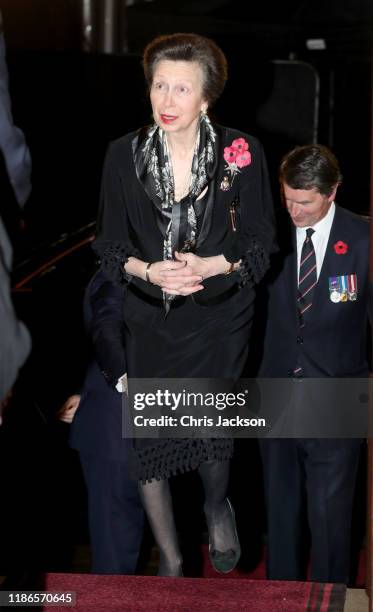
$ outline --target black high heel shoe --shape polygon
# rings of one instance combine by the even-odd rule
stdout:
[[[221,551],[213,547],[210,534],[211,531],[208,516],[206,513],[206,520],[209,533],[209,555],[211,563],[216,571],[222,573],[228,573],[236,567],[241,555],[241,549],[237,533],[234,510],[229,499],[226,498],[229,508],[230,514],[230,518],[234,535],[236,541],[234,549],[232,547],[226,551]]]

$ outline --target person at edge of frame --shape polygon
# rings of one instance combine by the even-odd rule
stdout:
[[[59,419],[71,424],[70,446],[78,451],[88,495],[88,513],[91,550],[91,572],[98,574],[134,574],[138,563],[144,527],[144,514],[138,493],[137,482],[131,478],[128,466],[128,454],[132,440],[122,437],[122,408],[127,399],[124,387],[117,382],[126,369],[125,356],[123,348],[123,288],[110,282],[100,269],[92,278],[86,290],[84,302],[84,313],[86,326],[93,345],[93,358],[87,370],[81,393],[70,396],[59,411]]]

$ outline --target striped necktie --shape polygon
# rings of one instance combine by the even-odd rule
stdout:
[[[298,290],[298,307],[300,328],[304,327],[305,324],[309,315],[313,299],[314,291],[317,281],[316,256],[311,236],[313,235],[314,231],[311,227],[306,230],[306,237],[302,247],[299,275]]]

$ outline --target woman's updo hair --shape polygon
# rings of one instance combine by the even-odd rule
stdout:
[[[195,62],[201,66],[204,78],[202,88],[203,97],[207,101],[209,106],[215,103],[223,91],[227,78],[227,61],[225,55],[215,42],[206,37],[192,33],[177,33],[169,35],[163,35],[156,38],[151,41],[144,50],[143,59],[143,65],[145,77],[150,90],[152,84],[155,68],[158,62],[163,60]]]

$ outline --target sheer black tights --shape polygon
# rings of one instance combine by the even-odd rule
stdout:
[[[229,460],[223,461],[212,460],[203,463],[199,466],[198,471],[203,483],[205,495],[205,500],[204,509],[208,528],[210,545],[212,549],[224,552],[237,547],[237,542],[234,523],[232,521],[231,512],[227,497],[227,493],[229,481],[229,470],[230,464]]]
[[[160,552],[160,560],[158,572],[158,576],[178,576],[182,575],[182,556],[179,547],[178,539],[174,519],[172,503],[168,479],[159,481],[154,480],[144,485],[140,484],[139,489],[141,499],[154,537]]]
[[[140,496],[152,531],[160,552],[158,576],[182,576],[182,556],[180,551],[174,518],[172,502],[168,480],[154,480],[149,483],[139,485]],[[230,517],[229,505],[226,498],[229,478],[229,460],[221,461],[211,460],[203,463],[199,466],[198,471],[203,483],[205,495],[205,502],[204,506],[209,532],[210,543],[213,548],[223,552],[234,547],[236,540]]]

